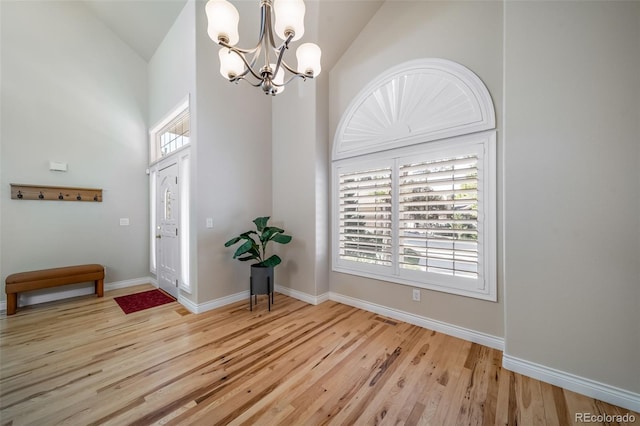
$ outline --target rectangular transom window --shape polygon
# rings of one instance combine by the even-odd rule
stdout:
[[[149,130],[150,157],[149,162],[154,163],[170,155],[186,146],[190,143],[191,132],[190,105],[188,95]]]
[[[189,111],[187,108],[177,116],[156,134],[157,141],[159,148],[160,156],[163,157],[176,151],[189,143],[190,129],[190,116]]]
[[[495,267],[495,132],[477,135],[453,138],[440,142],[433,142],[362,156],[340,160],[334,163],[334,236],[333,269],[337,271],[484,299],[496,300]]]

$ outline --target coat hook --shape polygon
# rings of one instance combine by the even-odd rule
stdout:
[[[40,191],[38,197],[40,199],[44,199],[44,195],[43,195],[42,191]]]
[[[93,199],[94,201],[98,201],[98,195],[96,194]]]
[[[81,201],[82,199],[81,195],[80,194],[79,192],[76,198],[76,200]]]
[[[23,195],[21,191],[19,190],[17,194],[17,198],[22,199],[23,197]]]
[[[60,192],[58,198],[59,200],[63,200],[64,198],[63,194]]]

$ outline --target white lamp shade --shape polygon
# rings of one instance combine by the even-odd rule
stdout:
[[[273,4],[275,16],[275,32],[281,39],[286,40],[286,32],[289,30],[293,30],[295,34],[291,41],[296,41],[302,37],[304,33],[304,25],[305,5],[303,0],[274,0]]]
[[[297,72],[308,75],[310,73],[315,77],[319,75],[321,71],[321,49],[315,43],[304,43],[297,48],[296,55],[298,63]]]
[[[243,73],[245,69],[245,65],[243,61],[237,53],[231,52],[228,48],[224,47],[219,50],[220,68],[220,72],[223,77],[227,79],[230,79],[239,75]]]
[[[283,69],[282,65],[276,74],[273,79],[274,84],[283,85],[276,87],[276,89],[278,94],[284,92],[285,88],[284,83],[284,79],[285,75],[284,68]],[[277,64],[271,63],[270,66],[272,70],[275,70]]]
[[[206,13],[208,21],[208,35],[214,42],[219,43],[220,37],[228,39],[228,44],[233,46],[238,43],[239,39],[238,25],[239,19],[239,14],[236,8],[226,0],[209,0],[206,5]]]

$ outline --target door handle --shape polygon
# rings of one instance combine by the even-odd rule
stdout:
[[[161,239],[163,237],[160,235],[156,235],[157,240],[158,239]]]

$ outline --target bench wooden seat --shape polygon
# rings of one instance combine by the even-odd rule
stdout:
[[[17,307],[17,293],[41,289],[55,287],[64,285],[94,281],[95,291],[98,297],[102,297],[104,293],[104,265],[96,264],[81,265],[64,267],[33,271],[17,273],[8,276],[5,281],[6,284],[5,291],[7,295],[7,315],[11,315],[15,314]]]

